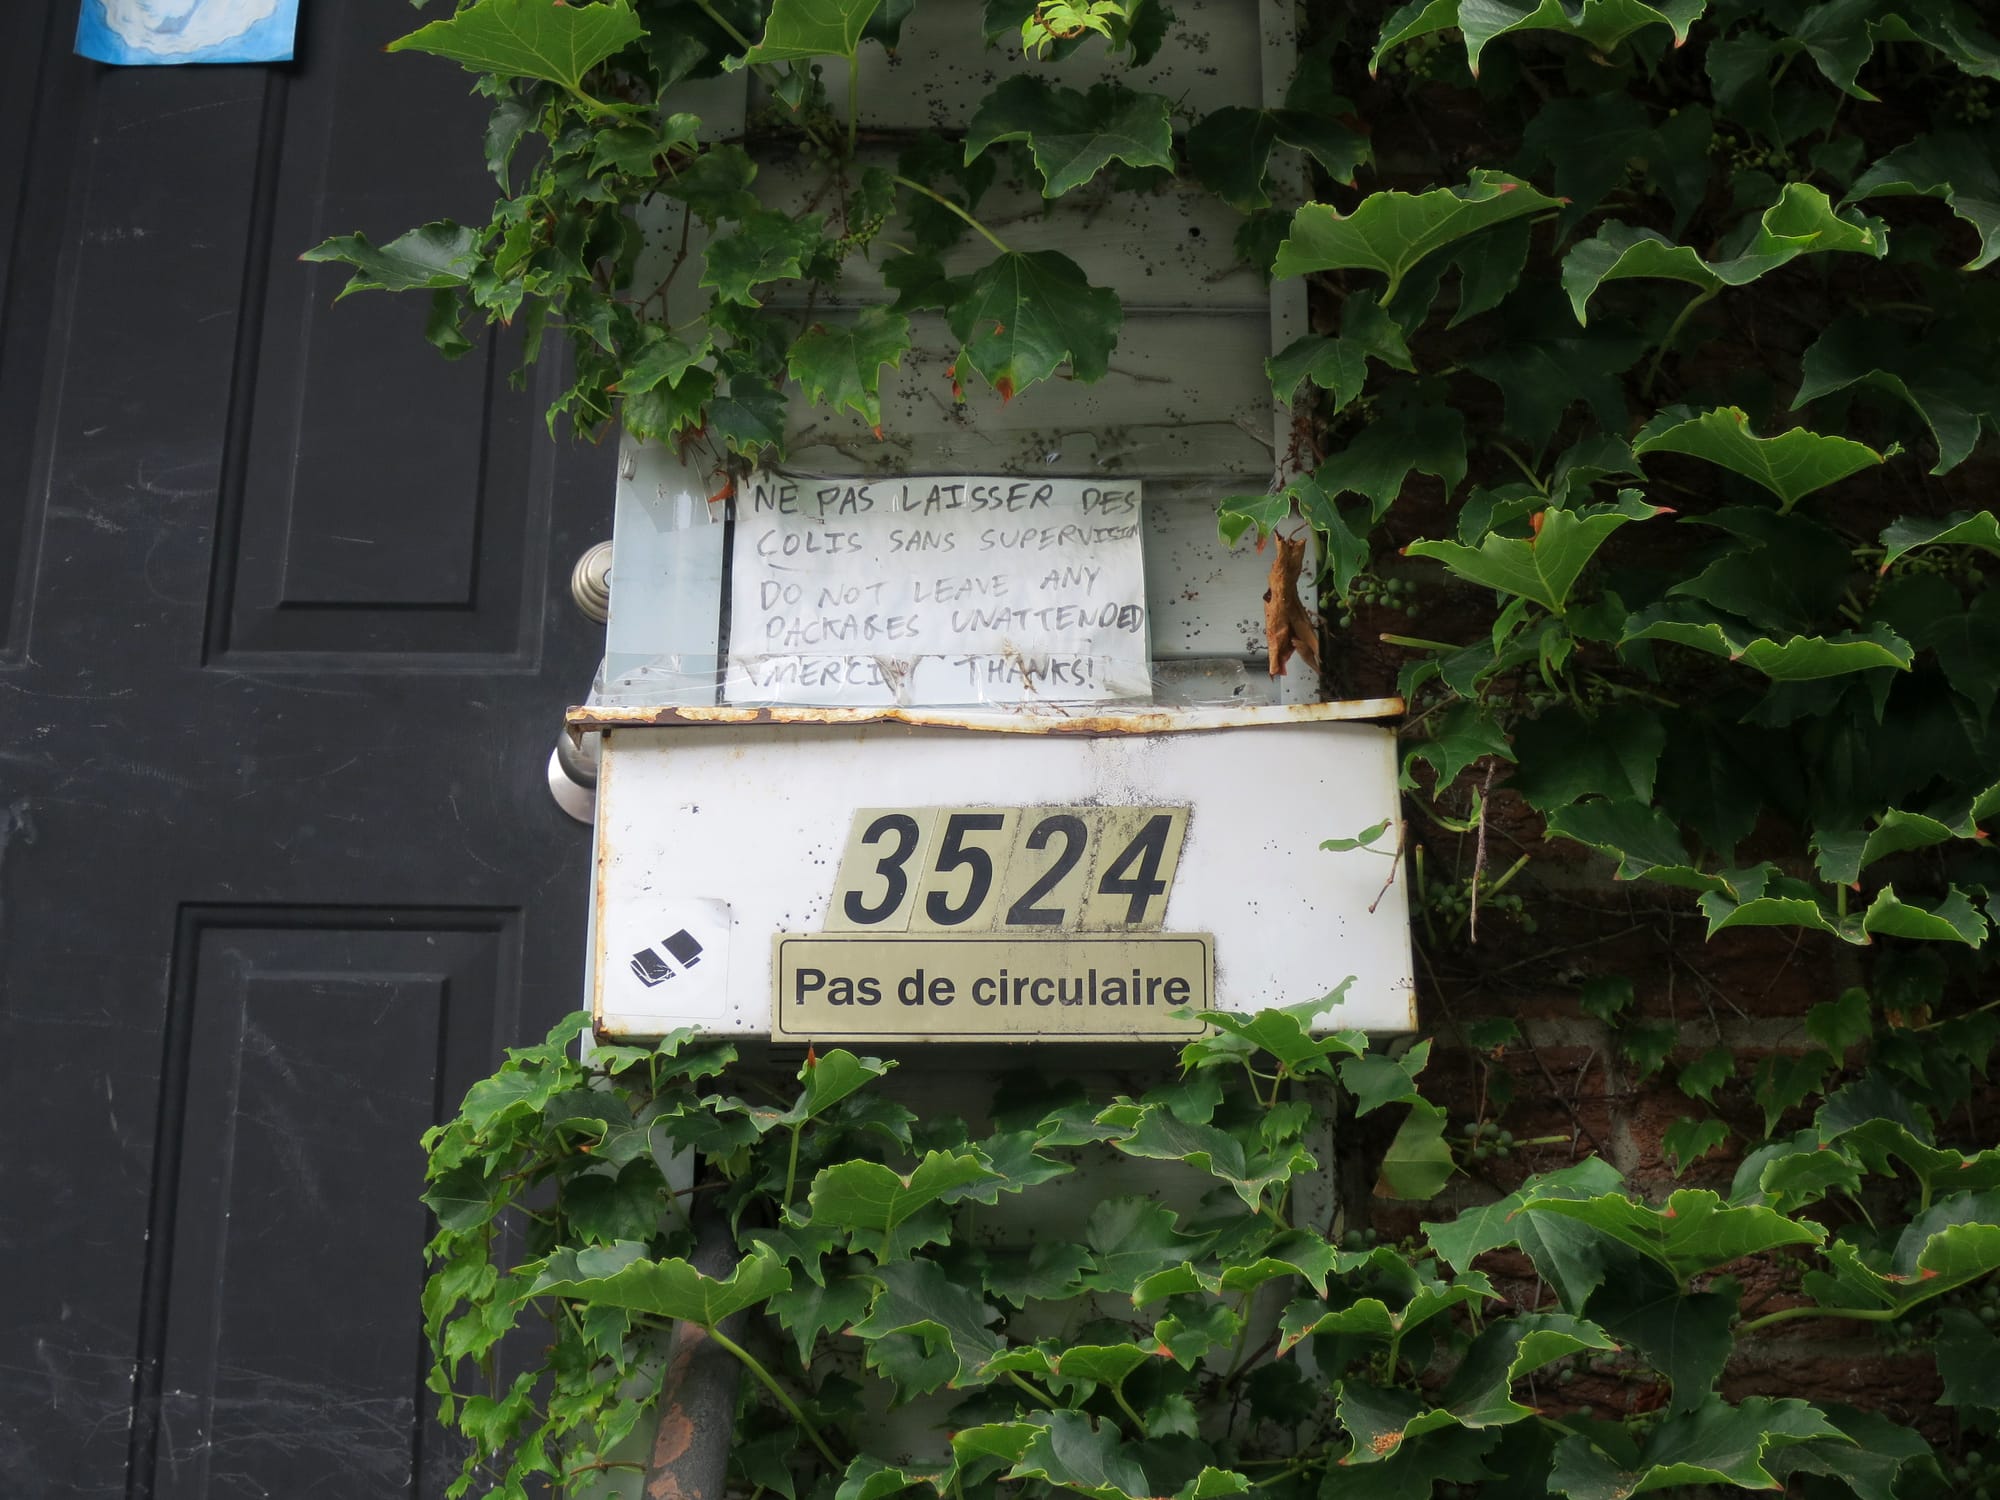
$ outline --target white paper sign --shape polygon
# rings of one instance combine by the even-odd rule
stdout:
[[[1097,702],[1149,695],[1151,670],[1142,555],[1139,482],[953,476],[869,481],[756,476],[744,482],[735,504],[726,696],[733,703],[877,706]]]

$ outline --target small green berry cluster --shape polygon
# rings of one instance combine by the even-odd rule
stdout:
[[[1461,925],[1469,925],[1471,900],[1470,887],[1464,884],[1442,883],[1428,886],[1424,889],[1424,900],[1435,914],[1453,924],[1454,932]],[[1503,919],[1517,926],[1523,933],[1531,935],[1537,931],[1536,919],[1526,910],[1521,896],[1505,891],[1490,893],[1482,888],[1479,904],[1482,917]]]
[[[1446,32],[1438,31],[1417,37],[1392,49],[1382,60],[1379,71],[1391,79],[1421,82],[1449,76]]]
[[[1353,625],[1355,611],[1364,606],[1396,610],[1409,619],[1416,619],[1421,613],[1421,607],[1415,597],[1417,585],[1406,579],[1383,579],[1365,573],[1356,577],[1343,598],[1341,611],[1336,621],[1343,629]]]
[[[1896,559],[1889,571],[1889,577],[1918,576],[1940,577],[1964,590],[1975,591],[1984,588],[1984,575],[1968,549],[1923,548],[1905,553]]]
[[[838,240],[838,252],[844,256],[859,250],[865,250],[890,217],[886,211],[878,211],[851,225],[847,232]]]
[[[1941,105],[1942,112],[1951,122],[1962,125],[1973,125],[1986,122],[1992,117],[1991,88],[1988,80],[1965,75],[1958,78],[1945,90]]]
[[[1494,1122],[1478,1121],[1462,1126],[1460,1133],[1467,1142],[1461,1149],[1466,1158],[1476,1162],[1491,1159],[1506,1159],[1511,1156],[1516,1143],[1513,1133],[1500,1128]]]
[[[1708,148],[1711,155],[1726,156],[1731,172],[1764,171],[1782,179],[1790,180],[1796,172],[1796,165],[1790,153],[1780,146],[1761,144],[1753,138],[1719,130],[1711,139]]]
[[[1996,1493],[2000,1493],[2000,1467],[1989,1464],[1983,1452],[1975,1448],[1968,1450],[1954,1463],[1947,1466],[1946,1471],[1949,1478],[1959,1488],[1957,1492],[1967,1500],[1995,1500]]]

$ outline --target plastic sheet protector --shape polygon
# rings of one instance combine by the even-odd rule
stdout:
[[[1141,525],[1142,490],[1137,481],[961,476],[823,479],[759,474],[743,481],[736,497],[730,550],[723,701],[743,705],[875,706],[1084,704],[1146,698],[1153,690]]]

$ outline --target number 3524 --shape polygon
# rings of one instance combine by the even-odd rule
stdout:
[[[827,931],[1148,931],[1160,928],[1179,862],[1188,816],[1186,807],[1049,806],[1026,808],[875,808],[856,811],[824,925]]]

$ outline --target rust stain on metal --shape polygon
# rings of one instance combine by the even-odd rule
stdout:
[[[595,852],[596,870],[591,884],[594,924],[592,931],[601,932],[605,930],[607,904],[612,887],[608,869],[612,853],[609,839],[597,839]],[[590,970],[592,1029],[594,1035],[604,1035],[604,976],[601,965],[593,963]],[[600,756],[598,790],[600,798],[608,791],[611,769],[608,757]],[[580,738],[579,731],[570,729],[573,738]]]
[[[1008,734],[1101,736],[1170,734],[1262,725],[1378,720],[1398,717],[1406,707],[1399,697],[1333,702],[1215,708],[1162,708],[1063,715],[1046,709],[1026,713],[942,708],[672,705],[626,707],[584,706],[570,708],[565,720],[571,734],[634,727],[678,728],[706,724],[737,725],[773,724],[834,726],[885,723]]]
[[[691,1495],[684,1488],[674,1466],[690,1451],[696,1435],[695,1424],[682,1403],[696,1354],[709,1339],[708,1332],[697,1324],[683,1322],[675,1329],[675,1348],[663,1387],[661,1410],[646,1483],[647,1500],[705,1500],[699,1493]]]

